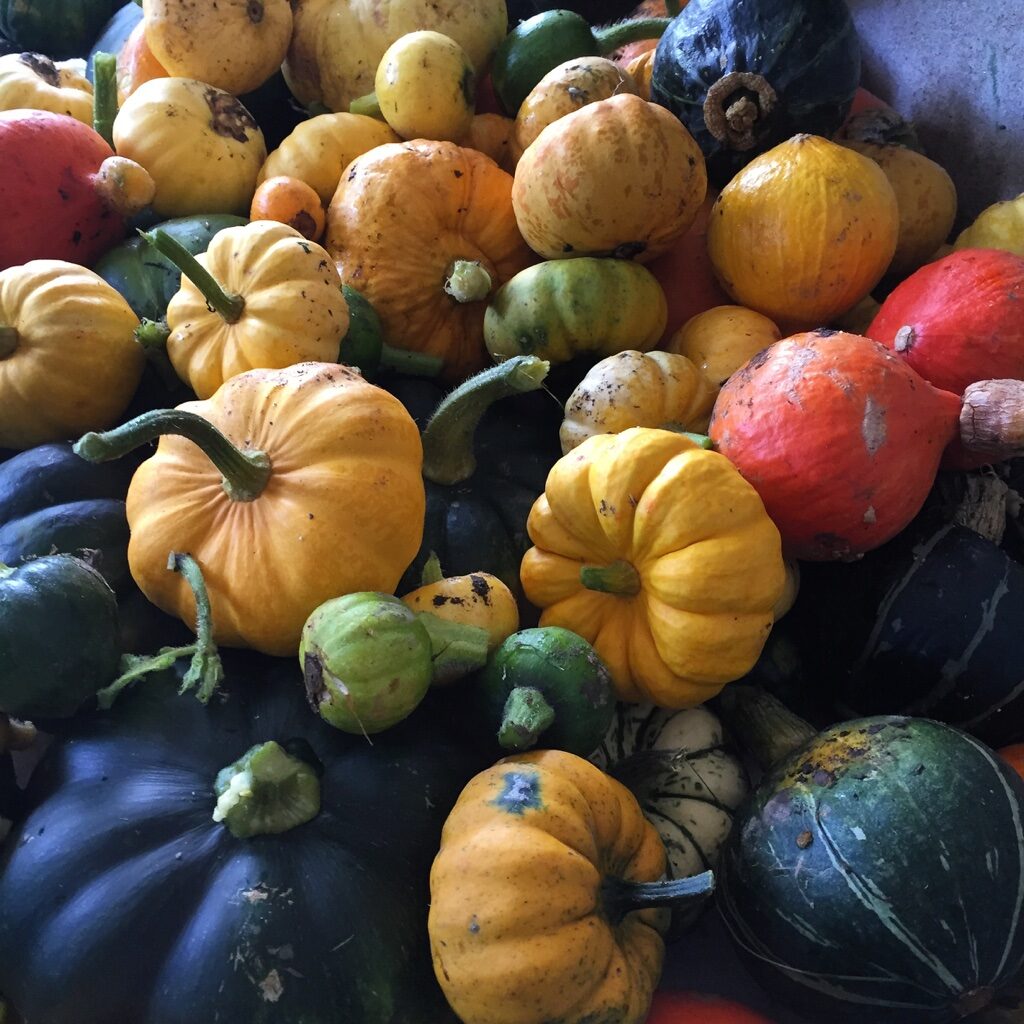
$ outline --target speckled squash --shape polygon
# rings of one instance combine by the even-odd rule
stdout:
[[[443,828],[440,850],[431,869],[431,897],[428,924],[435,974],[449,1002],[465,1024],[583,1024],[642,1024],[662,967],[664,913],[653,908],[622,913],[613,907],[613,892],[622,883],[651,883],[662,877],[666,863],[662,842],[627,789],[582,758],[560,751],[539,751],[508,757],[476,776],[464,789]]]
[[[717,390],[691,360],[682,355],[660,351],[644,352],[628,350],[605,358],[593,366],[568,398],[559,434],[563,455],[595,434],[618,433],[631,427],[649,427],[684,430],[700,433],[705,430]]]
[[[594,435],[555,464],[529,517],[528,530],[534,545],[524,556],[520,575],[528,599],[542,610],[540,625],[561,625],[587,638],[611,671],[619,699],[676,708],[695,706],[715,695],[724,685],[747,673],[757,660],[773,622],[773,607],[783,591],[785,576],[779,534],[757,494],[723,455],[703,449],[683,434],[639,426],[619,433]]]
[[[768,316],[786,330],[823,326],[858,303],[876,284],[889,265],[896,250],[899,227],[899,212],[895,192],[878,163],[822,137],[799,134],[749,162],[722,190],[712,209],[708,234],[708,250],[719,281],[736,302]]]
[[[628,93],[589,104],[547,126],[525,152],[517,165],[512,198],[517,220],[528,245],[548,260],[584,256],[615,256],[647,262],[668,249],[691,225],[706,194],[707,180],[702,153],[684,127],[666,110]]]
[[[0,110],[33,109],[68,115],[92,127],[93,101],[91,82],[70,68],[59,66],[42,54],[26,52],[8,54],[0,57]]]

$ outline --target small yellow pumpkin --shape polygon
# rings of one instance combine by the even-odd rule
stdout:
[[[93,122],[93,92],[91,83],[82,75],[64,65],[57,64],[40,53],[26,52],[0,55],[0,110],[32,109],[67,115],[91,126]]]
[[[690,318],[669,340],[666,346],[667,351],[682,354],[694,363],[717,391],[732,374],[758,352],[779,340],[782,336],[779,328],[768,318],[754,311],[741,306],[724,305],[714,307]]]
[[[691,360],[682,355],[660,351],[644,352],[628,350],[605,358],[592,367],[567,400],[559,435],[564,455],[593,435],[618,433],[631,427],[655,427],[704,433],[718,391]]]
[[[125,101],[114,120],[113,135],[116,152],[145,167],[157,186],[151,208],[162,217],[175,217],[198,213],[234,213],[244,215],[248,212],[266,152],[264,137],[250,113],[235,97],[201,81],[169,76],[144,82]]]
[[[589,104],[621,94],[637,94],[637,87],[628,73],[608,58],[597,56],[584,56],[564,62],[545,74],[524,100],[515,118],[515,142],[517,159],[550,123]]]
[[[140,322],[124,298],[102,278],[84,267],[57,260],[39,260],[0,271],[0,447],[22,449],[47,442],[71,439],[86,430],[97,430],[110,426],[124,412],[138,385],[145,362],[144,351],[133,335]]]
[[[619,699],[633,702],[647,700],[663,707],[681,708],[698,705],[753,668],[772,626],[774,607],[782,593],[785,579],[780,536],[757,493],[724,456],[703,449],[682,434],[637,426],[616,434],[595,434],[555,464],[527,522],[533,546],[522,559],[521,578],[527,599],[542,610],[540,625],[564,626],[590,641],[611,672]]]
[[[651,48],[631,58],[626,65],[626,70],[636,83],[638,96],[646,100],[650,100],[651,86],[655,49]]]
[[[631,793],[620,783],[580,757],[554,749],[509,756],[470,780],[443,826],[440,849],[431,869],[428,927],[435,974],[453,1010],[467,1024],[642,1024],[662,969],[667,915],[658,905],[673,890],[699,897],[711,888],[710,872],[695,879],[662,882],[666,864],[664,845]]]
[[[920,153],[901,145],[871,143],[854,140],[843,140],[843,145],[875,161],[882,169],[894,189],[899,211],[899,229],[896,250],[887,272],[901,276],[906,276],[927,262],[938,246],[945,242],[953,226],[957,210],[957,196],[954,183],[948,174],[939,164]]]
[[[668,110],[627,93],[592,103],[549,124],[523,154],[517,164],[512,199],[519,228],[530,247],[546,259],[563,259],[581,256],[615,256],[647,262],[666,251],[689,229],[706,195],[707,179],[703,155],[690,134]]]
[[[303,362],[336,362],[350,320],[337,269],[325,250],[293,228],[279,222],[260,220],[219,231],[196,261],[213,282],[184,268],[181,286],[168,305],[166,315],[168,328],[167,353],[177,373],[200,398],[209,398],[229,378],[255,368],[280,368]]]
[[[737,173],[716,199],[710,215],[707,242],[713,268],[724,289],[736,302],[769,317],[787,331],[826,324],[855,306],[875,285],[893,260],[899,231],[899,209],[895,193],[880,165],[852,150],[817,136],[800,134],[757,157]]]
[[[331,363],[304,363],[278,370],[253,370],[231,378],[208,400],[147,413],[105,434],[87,434],[74,446],[77,453],[90,461],[107,461],[159,436],[157,451],[136,470],[127,493],[126,512],[130,530],[128,561],[133,578],[152,604],[192,625],[196,618],[194,597],[180,574],[166,571],[170,552],[189,552],[202,569],[209,593],[215,642],[284,657],[296,657],[303,625],[311,613],[328,599],[360,591],[392,592],[421,544],[425,504],[420,433],[411,416],[396,398],[367,382],[355,369]]]
[[[1016,198],[995,203],[982,211],[971,225],[960,232],[955,241],[954,249],[973,248],[989,248],[1002,249],[1024,257],[1024,192]]]
[[[237,96],[253,91],[269,79],[280,67],[287,52],[293,27],[291,0],[199,0],[143,0],[145,35],[148,46],[155,58],[171,75],[199,80]]]

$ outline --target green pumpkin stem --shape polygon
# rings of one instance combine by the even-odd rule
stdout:
[[[431,643],[432,673],[431,685],[442,685],[456,681],[482,668],[487,660],[489,635],[484,628],[447,620],[427,612],[419,612],[416,616],[426,629]]]
[[[420,585],[426,586],[440,582],[444,577],[439,558],[436,552],[431,551],[422,569]]]
[[[476,468],[474,437],[480,420],[493,403],[503,397],[539,389],[548,373],[550,363],[532,356],[516,356],[471,377],[443,399],[431,417],[423,433],[423,475],[429,481],[443,485],[456,484],[472,476]]]
[[[230,499],[236,501],[252,501],[259,497],[269,481],[272,471],[270,461],[264,452],[257,450],[241,451],[212,424],[197,414],[179,409],[164,409],[147,412],[112,430],[100,433],[92,432],[83,435],[73,446],[74,452],[87,461],[95,463],[114,460],[146,443],[168,434],[186,437],[200,447],[222,474],[224,489]]]
[[[93,58],[94,79],[93,110],[93,128],[107,143],[114,150],[113,133],[113,126],[118,110],[116,74],[116,55],[98,51]]]
[[[175,266],[200,292],[211,308],[215,311],[229,324],[235,324],[241,317],[245,308],[245,299],[240,295],[226,292],[216,280],[183,245],[160,228],[148,232],[138,231],[142,238]]]
[[[5,359],[11,355],[17,350],[19,342],[19,337],[17,329],[8,325],[0,325],[0,360]]]
[[[620,596],[634,596],[640,593],[641,581],[639,573],[632,564],[624,560],[618,560],[605,566],[586,564],[580,567],[580,582],[586,589]]]
[[[477,261],[455,260],[449,269],[444,284],[444,291],[458,302],[462,304],[486,300],[492,289],[493,281],[488,271]]]
[[[669,422],[661,425],[660,429],[667,430],[682,435],[690,440],[703,450],[713,450],[713,443],[708,435],[700,434],[686,430],[683,425],[676,423]]]
[[[672,909],[708,898],[715,889],[715,879],[712,871],[706,871],[701,874],[691,877],[643,883],[628,881],[616,878],[605,878],[601,888],[601,900],[604,914],[613,925],[619,923],[629,913],[645,909],[662,907]]]
[[[206,705],[223,680],[223,668],[213,637],[212,611],[207,588],[199,565],[189,554],[171,553],[167,569],[180,572],[192,591],[197,610],[196,639],[193,644],[172,648],[162,648],[155,656],[124,655],[121,665],[122,673],[112,684],[97,693],[98,706],[103,710],[109,709],[122,691],[137,680],[153,673],[169,670],[181,658],[190,657],[191,661],[178,691],[182,694],[194,690],[197,700]]]
[[[502,721],[497,734],[498,741],[501,747],[508,750],[521,751],[535,747],[542,733],[554,723],[556,714],[540,690],[534,687],[520,686],[512,689],[505,703]]]
[[[157,373],[164,387],[170,390],[178,388],[181,382],[167,354],[166,345],[170,332],[165,320],[156,321],[144,318],[134,333],[135,340],[142,346],[147,361]]]
[[[766,771],[807,744],[819,732],[812,725],[792,712],[778,699],[759,687],[732,683],[724,689],[717,699],[717,710],[736,737],[742,749],[750,752],[761,767]]]
[[[312,820],[319,813],[321,800],[319,776],[314,767],[287,751],[275,741],[269,741],[252,747],[238,760],[219,772],[215,782],[217,800],[212,816],[214,822],[222,822],[236,838],[244,839],[259,835],[280,834]]]
[[[354,99],[350,102],[349,113],[358,115],[371,117],[380,120],[384,120],[383,116],[376,93],[372,92]]]
[[[671,22],[672,18],[646,18],[622,21],[605,27],[592,29],[601,56],[606,55],[630,43],[650,39],[660,38]]]

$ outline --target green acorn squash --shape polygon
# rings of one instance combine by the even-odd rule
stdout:
[[[305,705],[301,672],[292,661],[228,651],[224,697],[207,705],[176,695],[178,673],[153,678],[121,696],[113,711],[79,718],[69,739],[53,743],[34,775],[26,794],[26,815],[5,846],[0,868],[0,990],[25,1018],[59,1024],[192,1024],[198,1021],[276,1024],[445,1024],[452,1020],[432,974],[427,931],[428,875],[443,823],[462,786],[480,766],[416,715],[368,743],[322,723]]]
[[[121,5],[120,0],[0,0],[0,32],[22,50],[42,53],[54,60],[61,60],[85,55],[105,25]]]

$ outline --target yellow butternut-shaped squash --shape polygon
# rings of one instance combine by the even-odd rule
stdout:
[[[469,781],[444,825],[440,849],[431,871],[428,928],[436,977],[455,1012],[467,1024],[642,1024],[663,964],[666,912],[658,903],[692,902],[711,890],[710,872],[692,879],[662,881],[666,861],[663,843],[630,791],[580,756],[548,749],[507,757]]]
[[[772,625],[774,607],[782,593],[785,577],[780,536],[757,493],[723,455],[703,449],[681,434],[638,426],[616,434],[595,434],[555,464],[527,522],[533,546],[521,562],[521,578],[527,598],[542,610],[540,624],[567,627],[590,641],[610,670],[620,699],[678,708],[698,705],[753,668]]]

